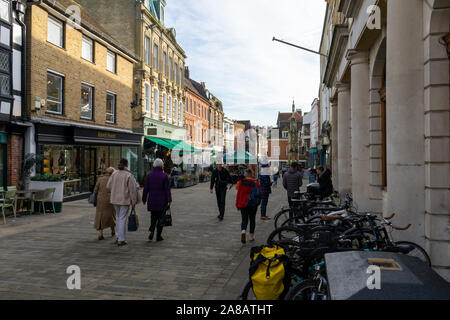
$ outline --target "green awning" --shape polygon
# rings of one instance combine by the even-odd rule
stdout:
[[[189,145],[182,141],[177,141],[173,140],[156,138],[152,138],[146,137],[148,140],[165,147],[171,150],[182,151],[196,152],[201,151]]]
[[[4,133],[0,133],[0,144],[8,144],[8,138],[7,134]]]

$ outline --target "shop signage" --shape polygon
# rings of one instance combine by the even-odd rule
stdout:
[[[98,136],[99,138],[112,139],[116,139],[117,137],[117,135],[113,133],[105,132],[98,131],[100,132],[98,132]]]

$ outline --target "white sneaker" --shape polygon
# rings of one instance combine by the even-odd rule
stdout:
[[[250,232],[249,237],[249,241],[252,241],[250,242],[255,241],[254,234],[251,234]]]

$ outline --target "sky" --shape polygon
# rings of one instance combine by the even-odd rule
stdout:
[[[290,112],[295,98],[296,108],[308,113],[314,98],[318,97],[320,78],[320,56],[271,40],[275,37],[317,51],[319,50],[326,4],[324,0],[193,0],[167,0],[165,15],[165,25],[176,29],[177,41],[185,51],[187,56],[186,64],[189,68],[191,78],[198,82],[205,82],[208,90],[223,102],[225,116],[234,120],[251,120],[253,125],[276,125],[278,112]]]

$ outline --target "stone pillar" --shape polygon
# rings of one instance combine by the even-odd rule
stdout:
[[[369,196],[369,101],[369,58],[368,51],[363,51],[349,50],[347,53],[347,58],[351,63],[351,143],[352,181],[353,199],[359,211],[371,211]]]
[[[402,226],[412,223],[412,227],[408,231],[394,232],[393,238],[413,241],[423,246],[425,242],[424,220],[425,208],[425,185],[424,156],[425,152],[424,133],[424,67],[423,14],[423,0],[398,0],[387,2],[387,70],[386,97],[387,101],[386,110],[387,144],[387,192],[383,210],[385,214],[395,212],[394,224]]]
[[[330,99],[331,109],[331,128],[332,126],[331,133],[331,156],[332,176],[333,186],[335,190],[339,190],[338,167],[338,106],[337,99]]]
[[[339,192],[342,198],[347,193],[352,192],[352,181],[351,174],[352,176],[351,163],[351,134],[350,125],[351,127],[350,118],[350,88],[349,84],[341,83],[336,84],[338,95],[338,140],[337,144],[338,154],[338,170]]]

